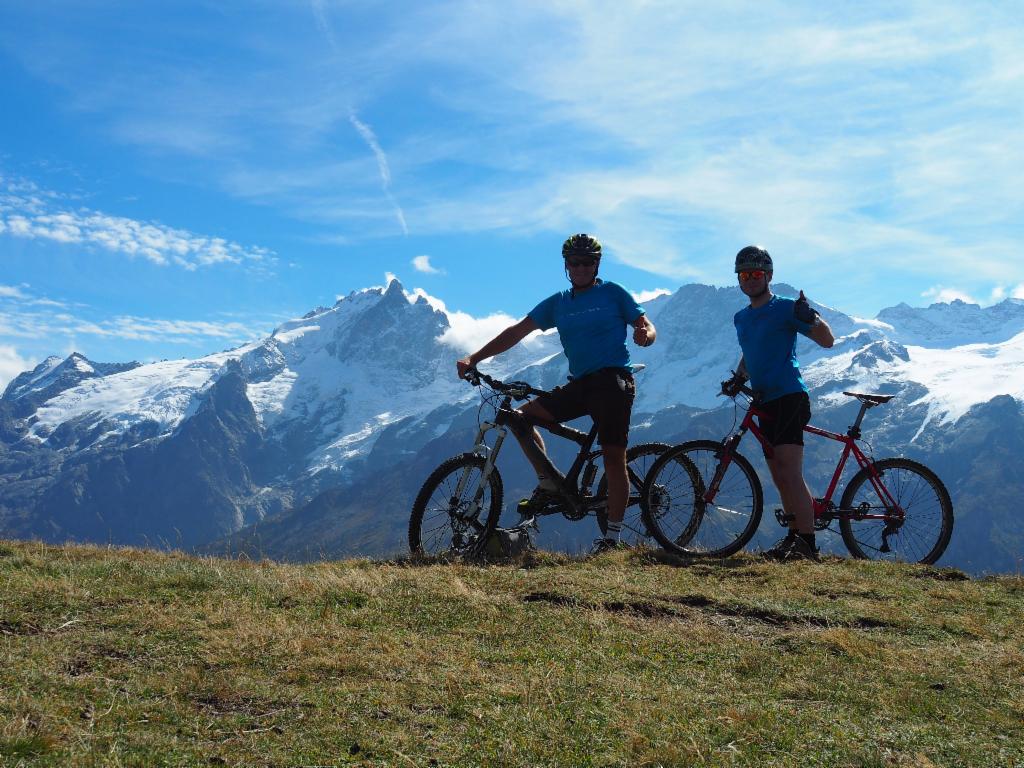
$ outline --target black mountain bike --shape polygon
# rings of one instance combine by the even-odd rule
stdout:
[[[559,489],[541,499],[519,504],[527,526],[537,517],[558,514],[575,521],[594,513],[603,534],[607,529],[607,483],[603,473],[593,492],[601,451],[592,449],[597,433],[596,425],[587,433],[559,424],[535,422],[512,408],[512,400],[521,401],[546,393],[523,382],[502,382],[471,368],[466,377],[472,385],[482,387],[483,406],[493,407],[494,417],[480,424],[472,451],[448,458],[430,474],[415,499],[409,525],[409,543],[412,554],[422,556],[451,555],[469,558],[479,557],[498,522],[502,509],[503,485],[496,461],[509,428],[518,433],[528,432],[535,425],[580,445],[579,451],[568,473],[562,474],[532,440],[526,440],[527,450],[545,466],[547,476],[554,479]],[[630,488],[623,531],[627,541],[629,535],[647,537],[641,522],[639,502],[647,467],[669,445],[658,443],[636,445],[627,451],[627,466]],[[494,430],[493,445],[487,445],[487,436]]]

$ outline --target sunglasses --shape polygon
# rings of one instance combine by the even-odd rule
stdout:
[[[592,259],[567,259],[566,264],[570,267],[574,268],[585,267],[592,267],[596,264],[596,260]]]
[[[760,279],[764,277],[766,273],[764,270],[750,270],[748,271],[739,271],[738,276],[740,281],[744,281]]]

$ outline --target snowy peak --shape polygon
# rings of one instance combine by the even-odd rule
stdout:
[[[935,303],[926,308],[913,308],[904,303],[882,310],[876,318],[892,327],[890,337],[904,344],[947,349],[971,343],[998,343],[1009,339],[1024,331],[1024,299],[1007,299],[995,305],[984,308],[976,304],[964,302],[958,299],[948,303]]]
[[[106,376],[139,367],[139,362],[122,363],[95,363],[79,353],[73,352],[63,360],[57,356],[50,356],[31,371],[20,374],[7,386],[1,399],[15,405],[15,414],[23,412],[29,413],[41,404],[88,379]]]

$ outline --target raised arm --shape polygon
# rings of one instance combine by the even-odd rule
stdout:
[[[834,337],[831,328],[818,312],[811,307],[802,290],[794,304],[794,315],[798,321],[811,324],[807,334],[811,339],[824,348],[831,348],[834,343]]]
[[[819,345],[825,348],[831,348],[834,343],[834,335],[828,323],[819,315],[815,323],[810,330],[809,337]]]
[[[538,329],[537,324],[528,316],[504,330],[477,351],[457,361],[457,370],[460,378],[464,378],[468,368],[475,367],[482,361],[506,351],[514,346],[533,331]]]

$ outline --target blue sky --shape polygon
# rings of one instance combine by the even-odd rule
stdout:
[[[573,231],[595,232],[607,246],[603,274],[639,293],[694,282],[729,284],[734,251],[752,241],[767,246],[776,260],[776,278],[803,288],[811,298],[866,317],[902,300],[915,306],[962,296],[986,304],[1024,293],[1024,278],[1017,274],[1024,222],[1020,177],[1024,171],[1024,25],[1018,3],[865,2],[834,8],[819,3],[547,2],[228,2],[127,3],[43,1],[0,5],[0,382],[49,355],[79,350],[97,361],[200,356],[264,334],[278,322],[394,275],[458,311],[464,339],[480,338],[563,285],[558,246]]]

